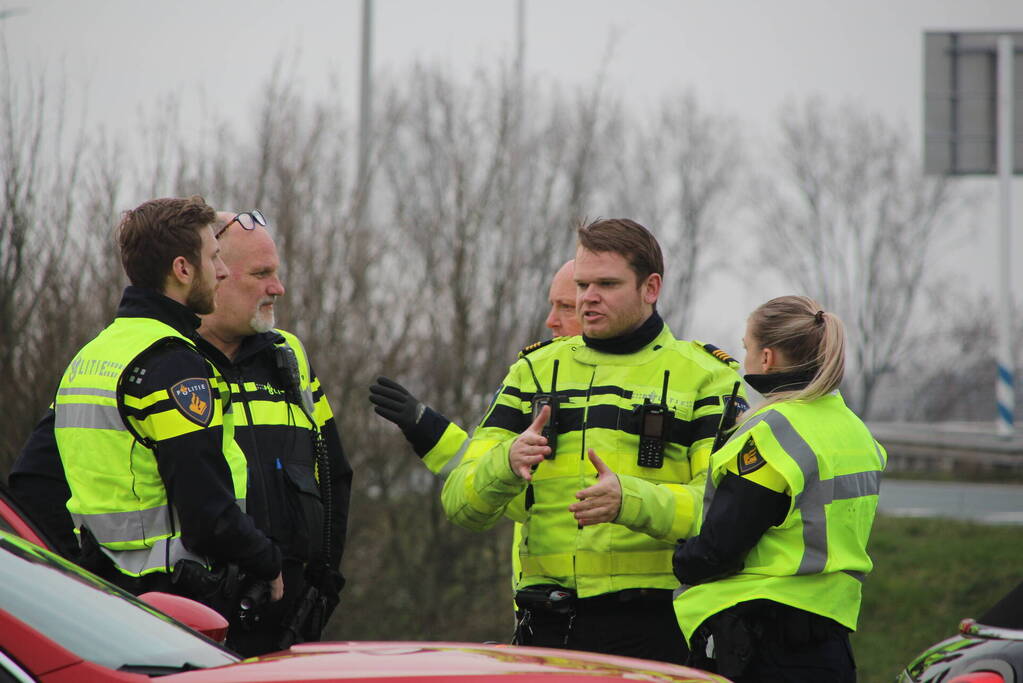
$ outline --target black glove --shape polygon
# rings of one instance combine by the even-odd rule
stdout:
[[[370,388],[369,400],[374,404],[374,409],[377,414],[394,423],[404,432],[409,432],[421,419],[427,407],[399,384],[388,378],[380,376]]]

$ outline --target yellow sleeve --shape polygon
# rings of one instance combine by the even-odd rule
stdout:
[[[511,368],[479,427],[475,430],[462,460],[446,479],[441,496],[442,505],[449,520],[471,530],[482,530],[492,527],[505,512],[510,503],[526,489],[526,482],[510,469],[509,453],[512,442],[529,424],[530,406],[521,402],[517,378],[521,361]]]

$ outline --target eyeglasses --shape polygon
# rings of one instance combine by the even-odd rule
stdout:
[[[229,221],[215,234],[215,238],[219,238],[232,224],[236,222],[240,224],[242,228],[248,231],[254,230],[256,224],[266,227],[267,223],[265,217],[258,209],[254,209],[250,212],[243,212],[236,215]]]

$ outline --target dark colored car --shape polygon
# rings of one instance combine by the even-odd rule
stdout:
[[[918,656],[898,677],[897,683],[1023,683],[1023,582],[977,619],[964,619],[960,625],[960,633],[929,648]]]

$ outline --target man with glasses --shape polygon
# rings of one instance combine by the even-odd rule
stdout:
[[[231,273],[218,290],[216,311],[202,318],[200,349],[215,363],[229,383],[236,420],[235,438],[248,461],[249,483],[247,510],[258,527],[272,538],[283,554],[284,598],[280,602],[265,604],[232,623],[227,644],[246,657],[277,650],[303,640],[318,640],[344,582],[339,570],[346,534],[352,470],[344,454],[335,419],[301,342],[292,334],[275,328],[274,302],[286,292],[279,276],[280,259],[262,213],[254,211],[236,214],[222,211],[216,216],[222,258]]]
[[[234,441],[234,416],[230,409],[228,385],[219,371],[197,350],[199,315],[213,313],[217,288],[228,274],[213,231],[216,214],[199,196],[184,199],[155,199],[125,213],[117,234],[122,262],[132,284],[124,292],[114,322],[80,350],[63,375],[51,413],[38,425],[11,474],[12,490],[33,510],[42,505],[66,505],[72,517],[57,529],[80,537],[80,563],[131,592],[164,591],[198,599],[226,612],[212,568],[233,566],[267,589],[269,601],[279,600],[283,593],[281,552],[244,511],[248,480],[245,457]]]

